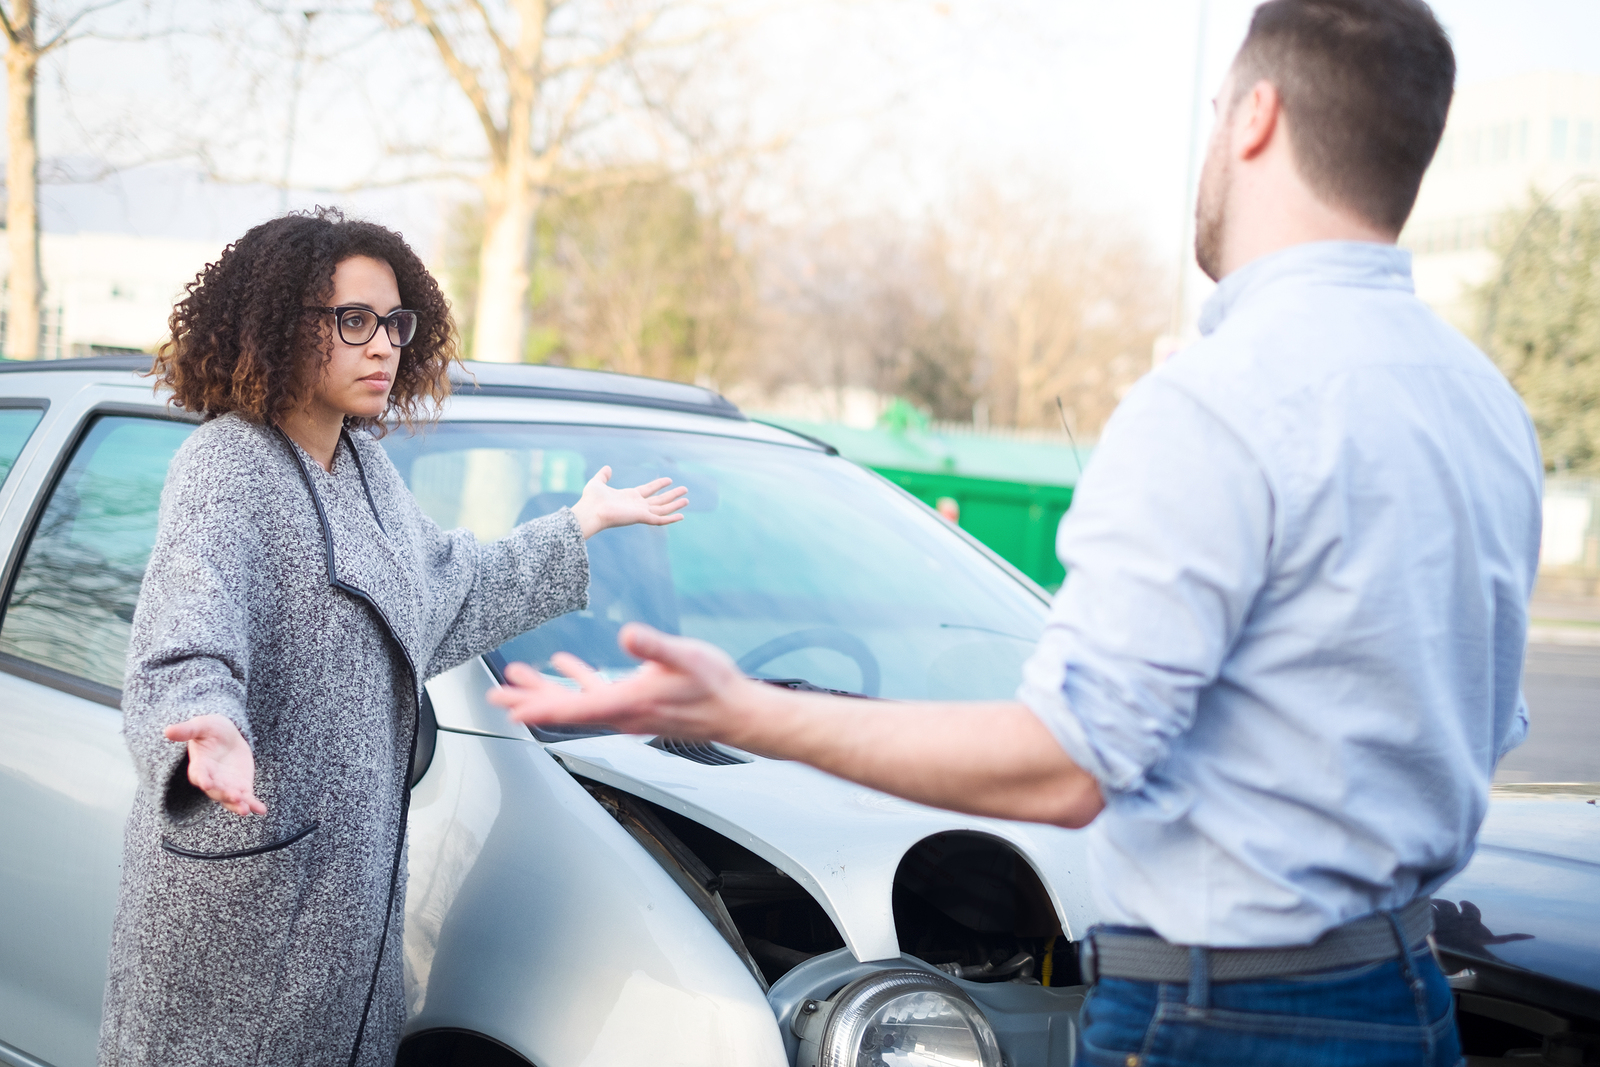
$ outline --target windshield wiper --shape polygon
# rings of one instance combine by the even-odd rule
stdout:
[[[980,625],[943,622],[939,624],[940,628],[953,629],[963,629],[979,631],[993,634],[1030,644],[1036,643],[1037,638],[1028,638],[1007,632]]]
[[[839,696],[861,699],[880,699],[862,693],[822,687],[802,678],[770,678],[750,676],[754,680],[796,691],[809,692],[816,692]]]

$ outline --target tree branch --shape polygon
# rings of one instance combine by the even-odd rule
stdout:
[[[425,173],[415,173],[384,179],[360,179],[340,185],[290,184],[287,188],[297,192],[317,194],[344,195],[370,190],[396,188],[432,182],[456,182],[475,185],[482,180],[481,170],[468,171],[446,169]],[[217,185],[234,186],[263,186],[282,187],[281,176],[228,175],[216,168],[210,159],[202,154],[198,160],[206,180]]]
[[[661,9],[655,9],[637,18],[610,47],[590,57],[586,64],[588,72],[583,82],[570,98],[559,119],[552,125],[548,140],[552,151],[559,152],[560,147],[566,144],[572,124],[594,90],[605,69],[634,50],[637,42],[660,17]],[[572,64],[567,69],[578,69],[578,65]],[[547,76],[553,78],[560,75],[553,72]]]
[[[413,12],[434,43],[447,70],[461,88],[476,112],[490,146],[492,155],[503,160],[507,150],[506,132],[494,118],[488,94],[476,70],[458,55],[449,39],[440,27],[434,14],[426,0],[410,0]]]
[[[19,36],[11,21],[8,13],[2,4],[0,4],[0,26],[9,42],[13,45],[21,43]]]
[[[485,31],[498,53],[502,67],[508,70],[512,69],[515,60],[512,52],[496,29],[486,8],[481,0],[468,0],[473,9],[478,13],[484,25]]]
[[[790,5],[776,4],[765,10],[758,10],[742,16],[731,16],[714,21],[691,32],[642,42],[637,39],[652,23],[659,22],[668,4],[637,20],[634,25],[640,29],[636,35],[632,27],[628,32],[635,38],[626,51],[636,54],[669,51],[703,43],[712,36],[757,24],[770,16],[770,12],[787,9]],[[577,69],[607,65],[620,58],[614,46],[601,52],[575,58],[549,68],[548,75],[552,79]]]
[[[68,36],[72,28],[85,18],[91,15],[118,5],[124,0],[102,0],[102,2],[90,4],[80,9],[65,21],[55,35],[36,49],[41,57],[72,39]]]
[[[546,80],[553,80],[575,70],[586,69],[593,71],[602,70],[630,51],[636,50],[639,38],[647,29],[659,19],[661,13],[658,9],[639,16],[612,45],[598,52],[552,65],[546,69]]]
[[[676,181],[709,171],[720,165],[765,154],[785,147],[790,139],[788,135],[781,135],[767,141],[735,150],[697,157],[692,164],[679,167],[664,166],[660,162],[608,167],[600,170],[567,173],[546,184],[544,191],[552,195],[569,198],[633,185]]]

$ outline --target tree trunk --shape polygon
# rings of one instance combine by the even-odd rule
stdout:
[[[8,44],[6,57],[8,100],[7,231],[10,256],[9,293],[4,355],[12,359],[35,360],[39,354],[42,277],[39,252],[40,236],[37,201],[38,159],[36,108],[36,80],[38,57],[34,35],[35,16],[31,0],[20,0],[15,4],[13,25],[19,39]]]
[[[472,358],[488,362],[517,363],[524,360],[530,310],[530,267],[539,196],[529,185],[525,158],[512,157],[505,166],[493,168],[485,183],[486,205],[484,233],[479,259],[479,284],[473,329]]]
[[[520,363],[525,359],[530,317],[530,277],[535,237],[534,227],[542,204],[549,167],[553,165],[557,152],[541,154],[534,144],[534,112],[541,90],[540,78],[547,20],[552,12],[548,0],[517,0],[518,37],[504,70],[506,81],[506,112],[493,164],[485,182],[485,229],[479,261],[479,285],[472,350],[473,358],[491,362]]]

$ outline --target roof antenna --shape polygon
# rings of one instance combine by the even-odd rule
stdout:
[[[1077,466],[1080,480],[1083,476],[1083,469],[1079,455],[1078,447],[1073,436],[1064,410],[1064,406],[1060,395],[1058,394],[1055,399],[1063,426],[1072,448],[1074,460]]]

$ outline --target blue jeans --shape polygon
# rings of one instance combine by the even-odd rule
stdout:
[[[1084,1003],[1077,1061],[1081,1067],[1402,1067],[1455,1067],[1462,1062],[1451,990],[1429,951],[1425,947],[1404,961],[1398,958],[1337,971],[1256,981],[1211,984],[1204,973],[1189,983],[1160,983],[1103,977]]]

